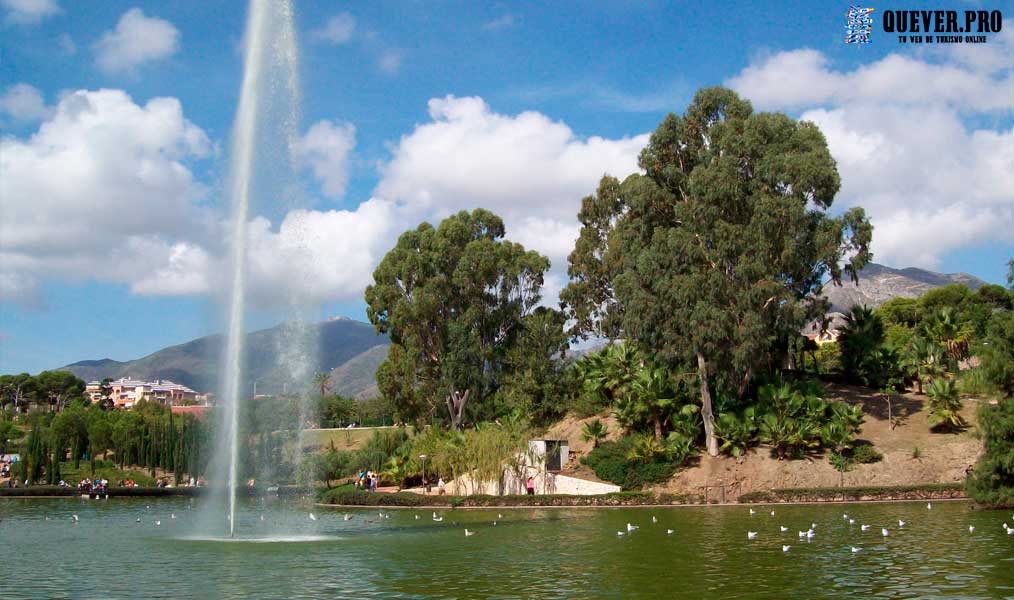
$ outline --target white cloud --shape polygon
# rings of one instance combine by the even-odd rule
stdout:
[[[63,97],[52,115],[29,139],[5,138],[0,141],[0,190],[4,217],[0,222],[0,278],[15,284],[2,286],[5,299],[31,298],[40,278],[92,279],[131,283],[171,257],[176,243],[207,238],[206,216],[194,204],[203,192],[185,163],[208,156],[212,146],[202,130],[185,119],[179,102],[172,98],[155,98],[141,106],[120,90],[76,91]]]
[[[7,22],[20,25],[25,24],[35,24],[47,17],[61,13],[62,11],[55,0],[0,0],[0,3],[7,12],[6,18]]]
[[[312,126],[299,140],[298,151],[301,161],[310,168],[320,183],[322,192],[328,197],[339,198],[344,194],[348,179],[348,159],[355,145],[355,127],[351,124],[336,124],[328,120],[321,120]]]
[[[114,31],[107,31],[95,45],[96,59],[98,67],[107,73],[130,72],[143,63],[166,58],[178,52],[180,34],[174,25],[168,21],[158,18],[145,16],[141,9],[134,7],[123,13]]]
[[[248,233],[249,294],[257,304],[266,305],[295,302],[309,304],[327,301],[360,299],[366,286],[372,282],[372,272],[399,233],[401,224],[391,203],[376,199],[361,203],[355,210],[338,210],[324,211],[296,210],[289,212],[276,231],[272,230],[269,222],[261,217],[251,220]]]
[[[814,121],[824,132],[843,179],[837,205],[864,207],[874,223],[874,259],[894,265],[937,268],[946,253],[990,241],[1014,244],[1014,129],[983,127],[981,123],[1010,122],[1009,118],[995,118],[1014,110],[1014,82],[1012,78],[1014,35],[992,36],[986,49],[976,54],[957,47],[905,55],[895,53],[849,71],[833,70],[825,56],[814,50],[796,50],[775,54],[745,68],[728,83],[761,108],[803,109],[800,119]]]
[[[122,90],[77,91],[62,98],[54,113],[30,138],[2,140],[0,170],[11,175],[0,180],[0,197],[4,198],[4,218],[0,224],[0,299],[38,304],[40,279],[89,280],[124,284],[136,295],[203,295],[222,298],[228,270],[228,227],[222,215],[200,208],[205,191],[187,165],[210,155],[213,146],[202,130],[185,119],[178,100],[163,97],[138,106]],[[553,303],[565,280],[565,260],[580,229],[575,217],[582,197],[593,191],[603,172],[623,176],[636,170],[636,157],[647,136],[614,140],[578,137],[570,128],[539,113],[527,112],[512,116],[494,113],[481,98],[443,98],[430,101],[431,121],[416,127],[394,145],[374,197],[351,210],[291,210],[277,223],[253,216],[248,225],[248,294],[253,305],[264,307],[360,299],[377,264],[401,232],[426,220],[434,222],[457,210],[486,207],[506,218],[509,238],[549,255],[555,266],[547,278],[547,301]],[[348,178],[347,163],[355,141],[355,127],[326,120],[315,123],[299,141],[300,157],[328,195],[342,195]]]
[[[356,25],[354,17],[347,12],[343,12],[329,18],[321,27],[310,32],[310,39],[314,41],[336,45],[346,44],[352,40]]]
[[[382,52],[379,58],[378,63],[379,68],[384,72],[390,75],[397,74],[401,66],[402,56],[400,51],[392,49],[387,49]]]
[[[36,88],[26,83],[19,83],[9,87],[0,98],[0,110],[19,121],[35,121],[45,118],[52,113],[52,108],[46,106],[42,93]]]
[[[801,108],[816,104],[877,101],[915,105],[942,104],[975,111],[1008,110],[1014,108],[1014,77],[1009,72],[994,76],[991,69],[974,69],[956,62],[930,63],[911,56],[893,53],[880,60],[848,72],[838,72],[831,69],[827,58],[821,52],[810,49],[800,49],[776,54],[757,64],[750,65],[727,83],[752,101],[759,108]],[[995,47],[1005,47],[1014,53],[1014,45],[999,37],[993,40]],[[987,58],[994,64],[997,59],[990,53]],[[972,57],[961,55],[966,62]]]
[[[399,203],[407,221],[424,217],[435,221],[457,211],[485,207],[503,217],[508,228],[507,236],[550,257],[557,278],[566,269],[566,259],[580,230],[577,215],[583,197],[593,192],[603,174],[611,174],[621,178],[638,171],[637,156],[647,142],[648,134],[612,140],[599,137],[579,138],[567,125],[531,111],[512,116],[495,113],[480,97],[448,97],[429,100],[430,122],[418,126],[394,147],[392,159],[381,167],[382,177],[375,195]]]

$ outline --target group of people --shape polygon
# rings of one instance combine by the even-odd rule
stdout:
[[[378,479],[378,474],[371,470],[365,470],[360,472],[355,484],[356,489],[363,489],[374,493],[376,490]]]
[[[12,464],[16,461],[16,456],[4,454],[0,459],[0,478],[11,478],[11,468]]]
[[[109,483],[108,480],[98,478],[91,480],[84,478],[79,483],[77,487],[79,493],[86,494],[84,493],[104,494],[108,492]]]

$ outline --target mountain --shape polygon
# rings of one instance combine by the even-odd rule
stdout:
[[[255,381],[257,393],[271,394],[311,385],[313,374],[319,371],[338,370],[339,381],[333,379],[336,391],[360,397],[374,389],[373,372],[386,355],[387,337],[375,335],[372,325],[343,318],[337,318],[304,327],[289,323],[246,334],[244,378],[246,391],[252,393]],[[61,368],[89,381],[105,378],[167,379],[187,386],[200,392],[215,392],[219,385],[219,365],[223,351],[224,336],[211,335],[166,348],[139,359],[121,362],[109,359],[79,361]],[[316,339],[316,352],[301,353],[302,341]]]
[[[375,375],[380,364],[386,359],[389,345],[384,344],[375,346],[334,368],[331,372],[332,391],[345,396],[351,396],[363,399],[374,397],[380,394],[376,384]]]
[[[855,304],[865,304],[871,307],[875,307],[895,297],[916,298],[931,289],[954,283],[963,284],[973,291],[988,283],[966,273],[943,274],[916,268],[897,269],[870,262],[859,274],[859,283],[855,284],[849,281],[840,286],[830,285],[824,288],[825,295],[832,303],[831,311],[845,313]]]

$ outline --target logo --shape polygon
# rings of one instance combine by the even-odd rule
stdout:
[[[847,12],[845,43],[850,44],[865,44],[870,43],[870,37],[873,21],[870,15],[875,9],[871,7],[863,7],[851,6]]]

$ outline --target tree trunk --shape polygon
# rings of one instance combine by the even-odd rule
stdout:
[[[662,425],[660,417],[657,413],[654,416],[654,436],[657,441],[661,441],[662,437]]]
[[[460,430],[463,410],[470,394],[470,390],[466,390],[463,394],[456,390],[452,390],[446,398],[447,405],[451,421],[452,430]]]
[[[698,373],[700,381],[700,387],[702,402],[702,409],[701,413],[705,431],[706,445],[707,452],[711,456],[718,456],[719,452],[717,440],[714,434],[714,416],[712,406],[712,401],[707,380],[707,371],[705,357],[699,352],[697,353],[698,365]]]

